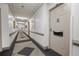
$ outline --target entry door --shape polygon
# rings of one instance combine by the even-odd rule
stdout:
[[[2,30],[1,25],[1,8],[0,10],[0,51],[2,51],[2,35],[1,28]]]
[[[69,30],[70,16],[70,14],[67,10],[67,8],[65,11],[65,5],[63,5],[65,4],[61,5],[53,10],[50,11],[50,48],[62,55],[69,55],[69,33],[70,35]]]

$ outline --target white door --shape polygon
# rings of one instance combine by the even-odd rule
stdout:
[[[70,35],[69,31],[71,30],[69,30],[70,16],[68,11],[66,10],[65,9],[65,5],[63,5],[65,4],[61,5],[53,10],[50,11],[50,48],[62,55],[69,55],[69,33]],[[55,33],[61,33],[59,32],[64,33],[61,35]]]
[[[0,51],[2,51],[2,35],[1,28],[2,30],[1,25],[1,8],[0,10]]]

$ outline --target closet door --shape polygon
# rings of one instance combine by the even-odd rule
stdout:
[[[68,13],[65,9],[65,5],[63,5],[65,4],[61,5],[55,9],[50,11],[50,21],[51,21],[50,25],[51,29],[50,34],[50,48],[62,55],[69,55],[69,21],[70,23],[69,19],[70,21],[69,15],[70,17],[69,12]]]
[[[2,51],[2,32],[1,29],[2,31],[1,24],[1,8],[0,10],[0,51]]]

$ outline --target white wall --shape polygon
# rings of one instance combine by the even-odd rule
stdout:
[[[8,20],[9,24],[9,33],[10,33],[14,32],[13,25],[14,16],[12,14],[9,8]]]
[[[35,34],[31,33],[31,37],[41,45],[41,46],[46,47],[49,45],[49,18],[47,6],[46,4],[43,4],[36,12],[33,16],[32,18],[34,21],[34,28],[31,29],[31,31],[33,31],[44,34],[44,36],[42,36]]]
[[[17,30],[13,28],[13,23],[14,17],[11,12],[9,8],[8,20],[8,24],[9,26],[8,31],[9,29],[9,34],[10,34],[16,31]],[[10,46],[13,41],[15,37],[15,35],[11,35],[13,36],[9,36],[10,40],[9,44]]]
[[[9,39],[9,31],[8,27],[9,29],[8,22],[8,5],[6,4],[0,4],[1,12],[1,19],[2,23],[1,21],[2,25],[2,49],[4,47],[8,47],[9,45],[10,40]]]
[[[1,20],[2,28],[1,26],[2,32],[2,48],[10,47],[11,44],[13,40],[9,37],[9,34],[15,31],[14,30],[12,27],[12,24],[8,21],[11,20],[9,21],[13,20],[13,17],[11,18],[8,17],[8,15],[12,15],[10,10],[8,4],[0,4],[1,12]]]
[[[74,4],[76,3],[72,4],[72,11],[73,23],[73,40],[75,40],[79,41],[79,4],[78,3]]]
[[[14,30],[13,26],[13,22],[15,19],[15,18],[12,13],[9,7],[8,5],[8,21],[9,29],[8,27],[9,33],[10,34],[18,30],[17,29],[16,26]],[[12,43],[17,33],[17,32],[11,36],[9,36],[9,42],[10,40],[9,45],[10,47]]]
[[[79,41],[79,3],[73,3],[71,7],[71,11],[72,23],[72,39],[78,41]],[[79,47],[78,46],[72,45],[72,55],[78,55],[79,57]]]

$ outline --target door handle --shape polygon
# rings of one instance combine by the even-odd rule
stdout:
[[[53,31],[53,34],[58,36],[62,36],[63,38],[63,32],[57,32]]]

